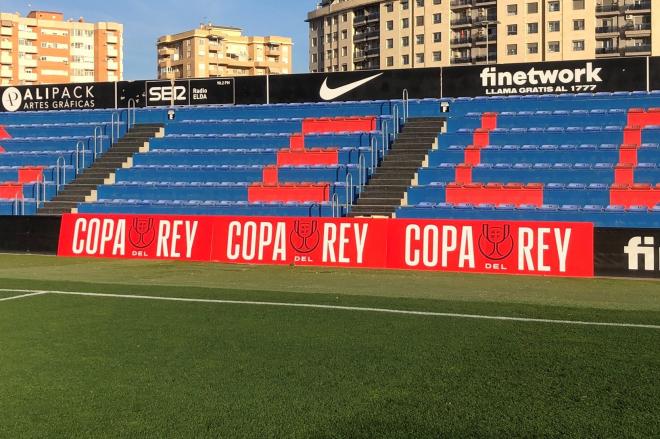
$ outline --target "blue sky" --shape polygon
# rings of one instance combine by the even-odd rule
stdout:
[[[161,35],[189,30],[203,22],[241,27],[245,33],[253,35],[278,35],[291,37],[294,41],[294,72],[298,73],[307,72],[307,25],[304,20],[308,11],[314,9],[317,0],[150,0],[146,1],[132,0],[34,0],[30,1],[0,0],[0,11],[5,12],[19,12],[23,15],[34,9],[60,11],[64,13],[66,18],[75,18],[84,17],[86,21],[116,21],[124,24],[124,79],[128,80],[153,78],[156,73],[156,40]]]

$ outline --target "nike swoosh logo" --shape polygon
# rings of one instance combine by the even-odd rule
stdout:
[[[320,92],[320,97],[324,100],[328,101],[333,100],[363,85],[384,74],[380,73],[352,83],[350,83],[340,87],[334,88],[330,88],[327,84],[328,78],[326,78],[321,87]]]

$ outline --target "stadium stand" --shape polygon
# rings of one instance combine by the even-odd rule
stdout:
[[[660,209],[660,92],[465,98],[301,104],[178,107],[175,120],[168,120],[168,108],[137,109],[137,125],[130,128],[125,114],[104,110],[0,114],[0,182],[1,214],[36,213],[60,213],[74,209],[82,213],[143,213],[309,216],[394,214],[399,218],[429,218],[588,221],[602,227],[657,227]],[[118,133],[113,132],[113,113],[123,120]]]
[[[438,218],[566,221],[587,221],[601,227],[657,227],[660,213],[660,108],[660,95],[656,93],[612,93],[614,94],[458,99],[452,101],[446,133],[438,136],[438,147],[429,153],[426,166],[420,168],[415,181],[408,191],[402,207],[397,209],[397,218]]]

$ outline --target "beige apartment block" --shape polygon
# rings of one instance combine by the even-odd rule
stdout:
[[[190,31],[161,37],[157,41],[158,57],[158,79],[189,78],[201,78],[231,76],[247,76],[273,74],[287,74],[292,72],[292,40],[286,37],[274,36],[243,36],[240,28],[217,26],[209,24]]]
[[[399,68],[409,68],[492,63],[516,63],[575,60],[611,57],[660,55],[660,1],[642,0],[323,0],[308,14],[309,32],[309,66],[311,72]]]
[[[32,11],[25,18],[18,14],[0,13],[0,85],[95,82],[93,81],[118,81],[123,79],[123,26],[118,23],[107,22],[87,23],[82,18],[75,20],[65,20],[62,12]]]

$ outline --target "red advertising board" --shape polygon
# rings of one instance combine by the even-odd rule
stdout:
[[[64,215],[58,251],[59,256],[187,260],[245,264],[289,265],[464,272],[583,277],[593,276],[593,225],[586,223],[562,223],[432,220],[344,219],[269,217],[211,217],[108,215]]]
[[[420,270],[463,272],[561,276],[593,276],[593,225],[585,223],[541,223],[482,221],[395,220],[388,223],[388,268]]]
[[[214,218],[209,217],[109,215],[63,215],[58,250],[58,256],[81,257],[160,259],[198,261],[209,261],[213,239],[212,235]]]

